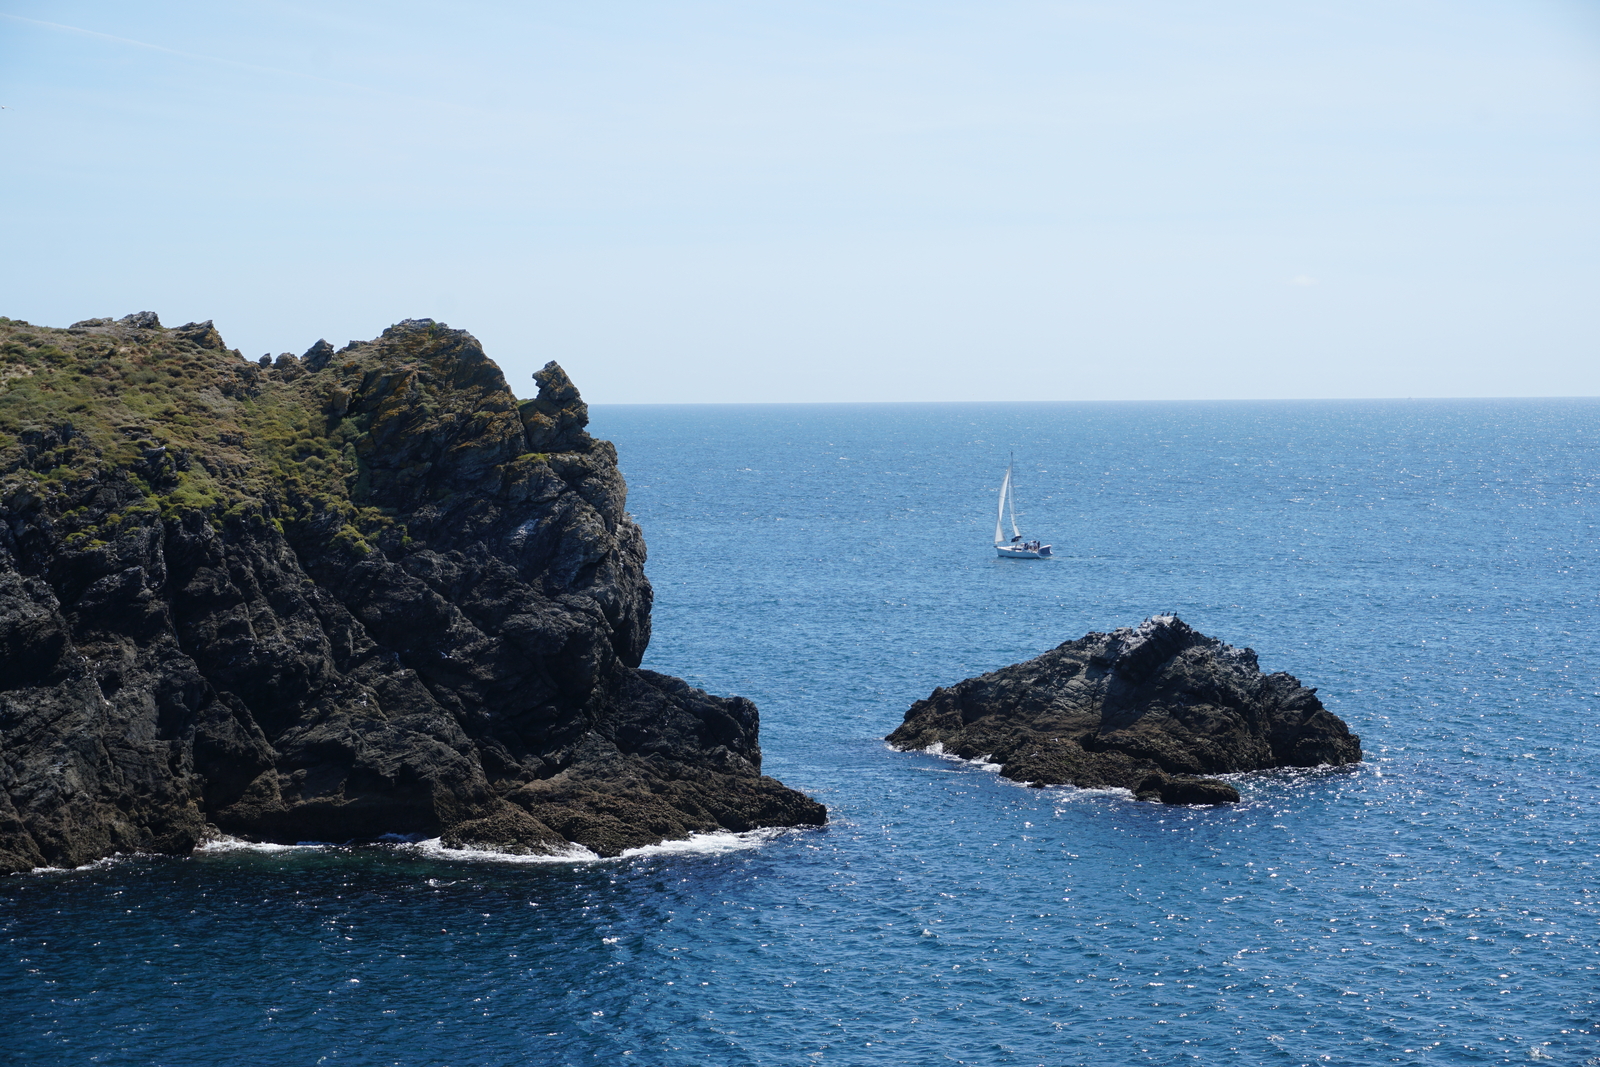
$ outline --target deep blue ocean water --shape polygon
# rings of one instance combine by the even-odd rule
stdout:
[[[139,857],[0,880],[0,1057],[26,1064],[1522,1064],[1600,1064],[1600,664],[1595,631],[1600,590],[1600,400],[596,407],[591,430],[616,442],[651,554],[656,633],[645,665],[760,704],[767,771],[827,803],[827,829],[712,841],[607,861],[532,864],[443,857],[419,846],[210,851],[188,860]],[[931,689],[1163,611],[1259,655],[1264,669],[1292,671],[1361,735],[1368,759],[1356,768],[1238,776],[1239,806],[1173,809],[1106,792],[1022,788],[977,765],[889,750],[880,739]],[[997,560],[989,547],[998,482],[1013,450],[1023,533],[1055,544],[1054,562]]]

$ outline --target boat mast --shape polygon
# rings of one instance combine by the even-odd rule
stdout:
[[[1020,532],[1017,526],[1015,514],[1012,481],[1012,467],[1015,457],[1009,459],[1005,485],[1005,502],[1009,517],[1013,535],[1013,539],[1020,538]]]

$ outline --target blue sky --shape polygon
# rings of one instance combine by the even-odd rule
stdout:
[[[560,359],[592,402],[1600,395],[1600,4],[1576,0],[1109,3],[455,3],[0,3],[0,203],[4,203],[0,313],[50,325],[149,308],[170,324],[209,317],[248,356],[372,336],[401,317],[432,317],[475,332],[523,396],[544,360]]]

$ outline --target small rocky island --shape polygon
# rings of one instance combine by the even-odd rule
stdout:
[[[1175,616],[1153,616],[1138,627],[1085,635],[1031,660],[938,689],[911,707],[888,741],[899,750],[937,749],[962,758],[984,758],[1000,764],[1002,776],[1039,786],[1069,784],[1084,788],[1126,788],[1139,798],[1173,804],[1237,803],[1240,795],[1232,785],[1205,775],[1283,767],[1337,766],[1361,761],[1359,738],[1289,673],[1263,674],[1251,649],[1238,649],[1194,631]]]
[[[428,320],[406,320],[372,341],[246,361],[205,321],[167,330],[147,312],[51,330],[0,317],[0,872],[83,864],[116,852],[184,853],[215,833],[273,842],[364,840],[390,834],[444,837],[445,844],[553,854],[580,845],[604,855],[697,832],[823,824],[825,808],[761,772],[757,708],[639,667],[651,633],[642,533],[624,510],[626,490],[613,446],[586,433],[587,405],[555,362],[537,373],[538,397],[520,404],[472,335]]]

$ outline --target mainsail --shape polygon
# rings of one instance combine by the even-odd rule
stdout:
[[[1012,495],[1012,462],[1008,461],[1008,468],[999,493],[994,543],[998,545],[1005,543],[1006,539],[1003,534],[1003,521],[1009,515],[1014,540],[1020,538],[1020,532],[1016,524],[1014,506]]]

